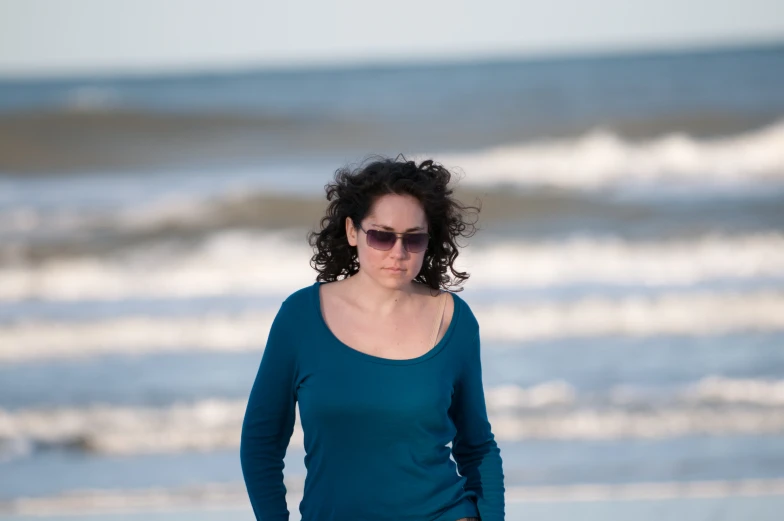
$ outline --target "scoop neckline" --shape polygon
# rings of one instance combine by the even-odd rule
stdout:
[[[325,283],[319,282],[315,282],[312,287],[313,298],[312,299],[318,319],[319,324],[323,327],[328,337],[335,343],[354,356],[370,362],[389,365],[410,365],[423,362],[437,355],[446,345],[452,336],[460,311],[459,299],[454,293],[448,292],[451,296],[453,300],[454,306],[453,314],[449,325],[446,332],[439,342],[428,351],[418,357],[406,359],[392,359],[369,354],[356,349],[346,344],[337,337],[328,326],[321,311],[321,303],[320,286]]]

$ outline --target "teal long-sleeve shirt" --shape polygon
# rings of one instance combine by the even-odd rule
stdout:
[[[242,428],[240,457],[243,474],[254,513],[258,521],[283,521],[289,519],[283,480],[283,461],[295,424],[295,407],[298,403],[304,437],[306,476],[300,510],[303,521],[455,521],[463,517],[479,516],[484,521],[504,521],[504,488],[501,456],[487,417],[481,373],[479,325],[466,302],[453,293],[454,313],[445,335],[430,351],[414,359],[398,360],[377,357],[349,347],[332,334],[322,317],[318,282],[292,293],[282,304],[272,324],[264,353],[250,395]]]

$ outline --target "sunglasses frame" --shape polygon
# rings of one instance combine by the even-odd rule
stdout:
[[[429,244],[430,234],[425,232],[396,232],[385,230],[381,230],[371,229],[370,231],[383,233],[387,233],[395,235],[395,242],[391,245],[389,249],[384,250],[370,245],[368,231],[370,230],[365,230],[360,224],[356,227],[365,233],[366,237],[366,244],[370,247],[379,251],[388,251],[392,249],[397,242],[398,238],[402,241],[402,245],[405,251],[409,253],[420,253],[426,251]],[[405,238],[411,235],[427,235],[428,241],[423,249],[418,251],[410,251],[406,245],[406,241]]]

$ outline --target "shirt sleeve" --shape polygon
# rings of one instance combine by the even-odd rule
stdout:
[[[482,380],[479,333],[469,345],[467,356],[453,396],[450,412],[456,427],[456,436],[452,443],[452,452],[460,474],[466,478],[465,489],[476,492],[478,509],[482,521],[504,521],[504,480],[501,455],[488,420]]]
[[[295,345],[290,338],[280,310],[272,324],[260,364],[249,398],[242,426],[240,450],[241,468],[256,521],[288,521],[289,517],[286,501],[286,488],[283,481],[284,458],[293,432],[295,417],[297,363]]]

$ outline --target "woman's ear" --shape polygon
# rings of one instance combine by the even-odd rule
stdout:
[[[355,227],[351,218],[347,217],[345,221],[347,239],[350,246],[355,247],[357,246],[357,230]]]

